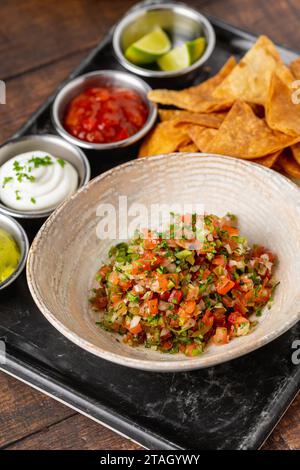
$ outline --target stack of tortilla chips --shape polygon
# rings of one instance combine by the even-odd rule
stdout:
[[[286,66],[281,59],[278,51],[273,43],[262,35],[238,64],[232,57],[228,60],[218,74],[196,86],[179,91],[159,89],[150,91],[149,97],[153,102],[174,107],[170,109],[159,109],[160,121],[146,138],[140,149],[139,157],[176,152],[199,152],[225,155],[254,161],[268,167],[278,169],[295,178],[300,178],[300,84],[295,81],[300,78],[300,57]],[[297,84],[299,89],[297,94]]]

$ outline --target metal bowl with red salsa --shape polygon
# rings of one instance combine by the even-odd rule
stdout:
[[[109,254],[110,262],[100,267],[96,277],[98,285],[90,301],[93,309],[99,313],[99,326],[107,330],[123,335],[123,341],[132,346],[143,345],[147,348],[169,353],[183,353],[189,356],[196,356],[203,352],[209,340],[218,345],[228,343],[232,338],[247,335],[256,325],[255,316],[260,316],[264,307],[271,302],[276,283],[273,278],[273,271],[276,260],[275,254],[262,246],[249,246],[247,239],[240,235],[235,216],[229,214],[221,218],[214,215],[199,216],[195,215],[176,216],[168,231],[160,233],[146,230],[138,234],[127,243],[121,243],[111,248]],[[175,236],[181,233],[183,224],[185,237]],[[199,231],[199,217],[203,222]]]
[[[139,94],[132,89],[120,87],[112,87],[94,86],[87,89],[72,99],[68,106],[65,114],[63,123],[66,130],[73,136],[81,140],[93,143],[110,143],[124,140],[135,134],[143,127],[147,120],[149,111],[147,106]]]

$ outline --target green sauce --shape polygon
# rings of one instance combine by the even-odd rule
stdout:
[[[10,276],[14,273],[18,266],[20,258],[20,250],[18,246],[15,241],[10,234],[9,234],[4,230],[0,228],[0,283],[6,280]]]

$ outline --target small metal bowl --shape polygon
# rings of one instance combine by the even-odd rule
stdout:
[[[23,270],[26,262],[29,249],[29,244],[28,239],[26,233],[22,227],[17,221],[10,217],[2,214],[0,214],[0,229],[4,230],[12,236],[16,242],[20,250],[21,254],[19,264],[16,270],[4,281],[0,285],[0,290],[4,289],[17,279]]]
[[[58,136],[47,134],[41,135],[30,135],[12,140],[0,147],[0,166],[10,159],[19,154],[36,150],[48,152],[54,156],[62,158],[72,164],[77,171],[79,180],[78,189],[85,185],[89,181],[91,172],[89,163],[83,151],[67,142],[65,140]],[[53,209],[42,211],[22,211],[13,209],[6,206],[0,202],[0,213],[6,214],[18,218],[29,219],[46,218],[55,210]]]
[[[155,123],[157,116],[157,109],[155,105],[148,100],[147,95],[151,88],[148,84],[139,78],[127,73],[114,70],[101,70],[82,75],[70,82],[59,91],[54,101],[52,109],[52,120],[56,130],[60,135],[73,144],[83,148],[97,150],[107,150],[127,147],[135,143],[144,137],[149,131]],[[141,96],[148,108],[149,113],[147,121],[139,131],[126,139],[110,143],[91,143],[77,138],[70,134],[63,126],[63,121],[67,106],[73,98],[88,88],[95,86],[117,86],[135,90]]]
[[[177,78],[190,75],[201,67],[207,60],[213,52],[215,45],[215,34],[211,23],[200,13],[184,4],[176,3],[171,4],[154,5],[150,5],[138,8],[127,15],[119,22],[114,31],[113,38],[113,46],[115,54],[122,65],[127,69],[141,76],[150,78],[163,79]],[[159,26],[168,34],[172,41],[173,46],[181,45],[183,43],[204,35],[206,39],[207,43],[206,49],[203,55],[194,63],[190,66],[177,71],[161,71],[135,65],[128,61],[123,52],[133,43],[151,31],[155,26]]]

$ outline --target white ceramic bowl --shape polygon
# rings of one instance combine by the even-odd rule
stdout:
[[[283,333],[299,320],[300,302],[300,192],[296,185],[276,172],[255,164],[232,158],[199,154],[175,154],[131,161],[97,177],[65,203],[47,220],[34,241],[29,254],[27,269],[28,282],[33,297],[41,311],[54,327],[76,344],[96,355],[116,363],[140,369],[156,371],[183,371],[215,365],[246,354],[266,344]],[[121,338],[97,328],[88,303],[88,292],[100,262],[106,258],[108,247],[117,242],[99,240],[96,236],[96,227],[100,219],[96,215],[98,203],[111,203],[117,208],[119,195],[128,196],[128,205],[138,202],[148,206],[153,203],[203,203],[207,212],[222,215],[230,211],[238,216],[242,233],[249,237],[250,241],[267,246],[278,255],[279,264],[275,275],[281,282],[276,291],[273,305],[270,310],[266,309],[255,330],[247,336],[238,338],[223,346],[209,346],[202,355],[192,358],[180,354],[168,355],[142,348],[132,348],[115,339]]]

